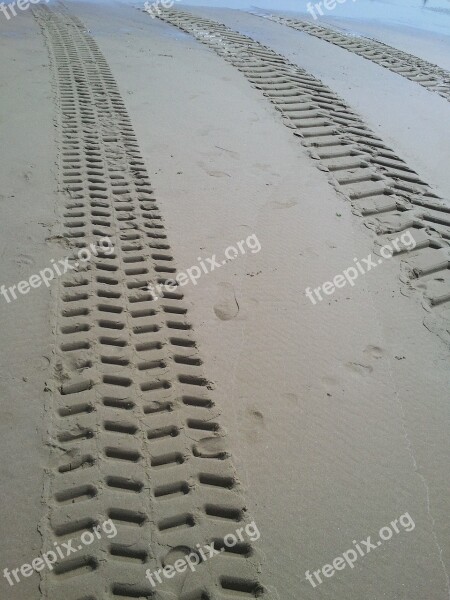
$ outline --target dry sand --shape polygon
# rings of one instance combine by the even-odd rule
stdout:
[[[449,495],[449,346],[425,327],[421,294],[406,294],[396,257],[314,307],[304,294],[306,286],[315,287],[372,252],[375,236],[332,187],[274,108],[233,66],[185,33],[126,5],[70,3],[70,9],[88,28],[108,62],[124,99],[165,223],[178,269],[184,271],[203,257],[222,254],[227,246],[256,233],[262,250],[228,264],[185,288],[185,296],[207,378],[211,381],[250,513],[262,534],[256,546],[265,557],[261,579],[278,598],[446,600],[449,596],[450,542],[448,518]],[[9,22],[0,21],[2,81],[10,83],[3,94],[2,211],[2,283],[10,285],[46,267],[52,258],[65,257],[65,249],[49,239],[62,231],[58,209],[54,106],[48,56],[40,30],[30,11]],[[56,385],[50,363],[53,359],[56,286],[52,295],[42,287],[8,305],[2,300],[2,485],[2,567],[16,568],[39,554],[41,543],[37,528],[47,509],[40,504],[49,463],[46,447],[50,415],[44,411],[48,386]],[[317,39],[239,12],[191,9],[260,40],[310,72],[339,94],[396,153],[444,198],[450,198],[448,122],[450,114],[449,102],[390,72]],[[315,589],[304,579],[304,571],[318,569],[352,547],[352,540],[363,540],[408,511],[417,526],[411,533],[404,532]],[[1,598],[39,600],[39,578],[36,574],[11,588],[2,580]]]

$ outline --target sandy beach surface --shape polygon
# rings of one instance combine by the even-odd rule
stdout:
[[[112,241],[115,253],[104,251],[44,285],[1,301],[1,569],[14,570],[110,518],[118,531],[116,538],[104,536],[57,566],[0,581],[0,598],[19,600],[76,600],[150,598],[189,600],[255,598],[360,600],[445,600],[450,597],[449,450],[450,326],[449,311],[450,111],[450,101],[411,80],[314,36],[239,10],[181,5],[173,9],[218,22],[276,52],[323,83],[415,174],[410,185],[427,185],[425,209],[402,198],[394,212],[362,214],[331,179],[335,174],[314,157],[282,113],[240,67],[191,34],[130,4],[74,2],[39,4],[9,20],[0,19],[2,103],[1,283],[8,288],[50,267],[103,236]],[[448,34],[336,15],[320,23],[378,40],[450,70]],[[153,588],[146,575],[214,540],[217,544],[241,525],[255,523],[261,537],[208,561]],[[379,245],[410,230],[423,242],[408,254],[396,255],[314,304],[305,294],[371,255],[378,257]],[[173,294],[152,301],[143,285],[171,275],[172,260],[178,273],[197,267],[200,275]],[[309,581],[306,576],[351,551],[334,572]],[[218,264],[214,270],[198,268],[213,256]],[[371,552],[360,542],[371,537]]]

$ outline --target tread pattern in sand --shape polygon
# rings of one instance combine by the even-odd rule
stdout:
[[[418,289],[428,314],[425,318],[425,325],[437,333],[446,343],[450,342],[450,205],[442,199],[379,138],[366,126],[362,120],[347,104],[320,81],[272,50],[249,37],[231,30],[223,24],[182,11],[169,9],[159,14],[160,18],[191,34],[240,70],[247,79],[269,99],[282,114],[286,123],[301,140],[318,167],[327,172],[330,184],[350,202],[354,212],[365,219],[365,224],[378,234],[376,243],[378,248],[409,231],[417,244],[411,253],[404,247],[393,253],[403,258],[402,267],[406,294]]]
[[[263,15],[259,13],[250,13],[256,16],[261,17],[306,33],[338,46],[375,63],[391,71],[419,84],[427,89],[436,93],[450,101],[450,73],[437,65],[405,52],[397,49],[377,40],[345,33],[331,28],[319,25],[303,20],[293,19],[272,15]]]
[[[222,539],[250,522],[241,489],[220,425],[210,383],[205,377],[182,292],[165,292],[159,301],[153,301],[147,286],[174,276],[176,271],[171,250],[133,129],[118,88],[103,55],[83,24],[63,9],[35,8],[50,54],[54,80],[60,151],[59,160],[62,233],[73,251],[72,264],[77,251],[107,235],[115,245],[114,254],[101,252],[84,266],[62,277],[59,289],[56,323],[55,378],[48,410],[51,463],[47,471],[44,502],[48,510],[40,526],[45,552],[74,538],[76,547],[82,533],[111,518],[119,532],[115,538],[104,536],[42,573],[42,597],[51,600],[163,599],[196,600],[270,597],[260,582],[261,563],[257,546],[246,539],[229,550]],[[169,579],[155,589],[145,577],[146,568],[152,572],[213,541],[223,552],[191,571]]]

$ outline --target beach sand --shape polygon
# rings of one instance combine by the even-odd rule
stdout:
[[[207,257],[223,258],[226,248],[255,235],[262,248],[227,262],[183,289],[205,374],[211,385],[248,512],[262,533],[255,545],[262,562],[261,580],[273,598],[445,600],[449,595],[450,541],[448,520],[449,490],[449,349],[443,325],[425,326],[431,310],[421,291],[408,285],[398,256],[314,305],[304,294],[307,287],[315,288],[373,252],[377,236],[335,189],[272,104],[236,68],[188,34],[127,4],[70,2],[66,7],[85,25],[109,64],[128,113],[162,216],[177,269],[184,272]],[[2,175],[2,278],[7,288],[67,256],[61,212],[54,81],[42,32],[30,10],[9,21],[0,21],[3,118]],[[54,373],[61,289],[56,281],[48,288],[33,289],[10,304],[0,297],[2,328],[2,536],[1,565],[14,569],[38,556],[48,533],[49,480],[56,465],[48,431],[55,425],[51,399],[61,382]],[[449,102],[411,81],[314,37],[238,11],[182,7],[196,15],[219,21],[275,50],[322,81],[340,96],[385,143],[446,202],[450,197]],[[353,540],[377,539],[378,531],[408,512],[416,528],[396,534],[355,564],[314,587],[304,577],[354,547]],[[11,587],[2,579],[1,597],[20,600],[52,598],[52,581],[39,590],[38,573]],[[405,31],[391,27],[385,41],[411,53],[414,49]],[[424,59],[436,57],[443,46],[428,39]],[[82,573],[75,580],[80,598],[91,598]],[[160,598],[185,598],[179,589]],[[85,336],[94,343],[93,330]]]

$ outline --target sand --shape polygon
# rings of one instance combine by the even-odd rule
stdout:
[[[188,35],[127,5],[71,3],[70,10],[87,26],[109,64],[127,108],[160,207],[178,269],[182,271],[250,235],[257,234],[262,251],[239,258],[183,289],[206,376],[211,382],[247,506],[262,534],[255,546],[263,557],[261,578],[273,598],[398,598],[443,600],[448,597],[450,549],[447,519],[448,495],[449,345],[424,326],[423,296],[407,292],[396,257],[316,306],[303,295],[307,286],[315,287],[372,252],[376,236],[335,191],[271,104],[234,67]],[[66,253],[60,244],[47,240],[62,231],[58,208],[54,106],[48,56],[41,33],[29,11],[9,23],[1,22],[2,76],[12,82],[4,99],[7,146],[3,148],[2,281],[9,285],[31,275]],[[12,570],[40,553],[41,540],[37,528],[48,509],[40,504],[49,463],[46,442],[51,415],[44,411],[49,388],[57,388],[53,370],[57,287],[51,293],[42,287],[8,305],[2,300],[2,332],[3,434],[2,539],[2,564]],[[449,198],[448,160],[448,103],[417,85],[324,42],[255,17],[228,11],[191,9],[264,42],[317,77],[340,95],[389,146],[443,198]],[[416,523],[414,531],[402,533],[315,589],[304,579],[305,570],[317,570],[353,546],[352,540],[363,540],[407,511]],[[10,588],[3,579],[2,597],[39,599],[37,574]]]

